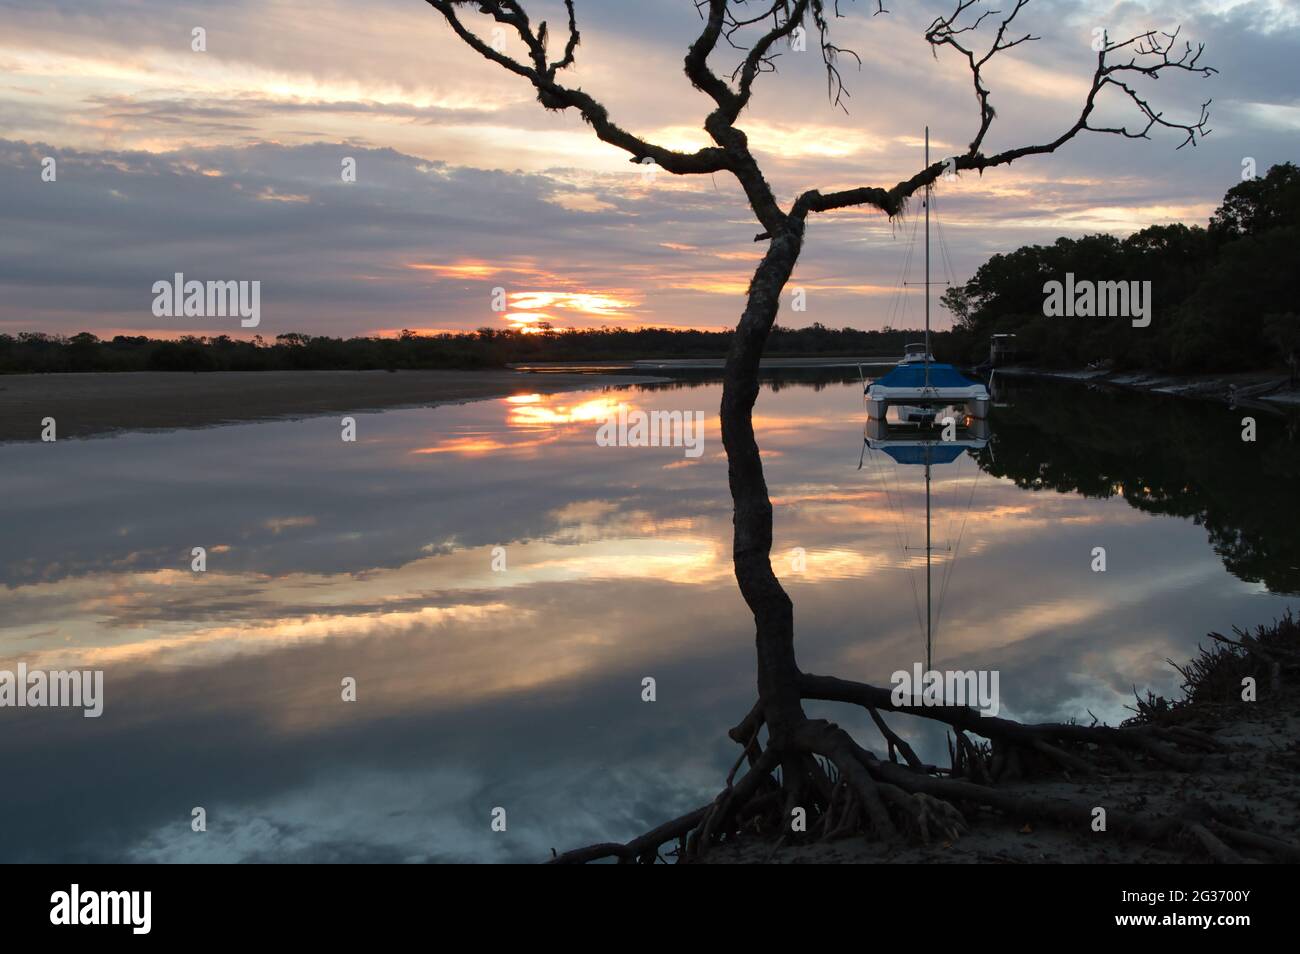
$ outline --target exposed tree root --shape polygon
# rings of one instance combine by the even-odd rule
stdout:
[[[887,755],[882,760],[834,722],[804,717],[778,741],[759,742],[765,719],[758,704],[729,734],[744,747],[723,789],[712,802],[627,843],[594,845],[554,857],[556,863],[578,863],[606,858],[653,864],[663,846],[676,840],[678,861],[699,861],[718,845],[742,836],[765,836],[773,842],[770,858],[785,846],[863,836],[883,845],[951,843],[967,832],[970,821],[990,812],[1019,826],[1031,823],[1082,833],[1097,832],[1099,801],[1033,793],[1024,782],[1061,778],[1087,785],[1093,780],[1143,772],[1190,773],[1228,765],[1229,747],[1209,734],[1182,726],[1031,724],[984,716],[965,706],[895,706],[887,689],[830,677],[803,675],[800,684],[802,699],[844,702],[864,706],[881,736]],[[1190,801],[1176,813],[1161,815],[1104,803],[1106,832],[1223,864],[1261,860],[1300,862],[1300,848],[1269,835],[1243,828],[1240,820],[1206,802]],[[927,766],[889,725],[881,711],[901,712],[950,726],[950,767]],[[735,781],[740,766],[748,761],[748,772]]]

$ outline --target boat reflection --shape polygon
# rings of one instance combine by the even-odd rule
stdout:
[[[932,482],[934,466],[953,464],[968,453],[972,454],[989,446],[989,427],[987,419],[964,414],[954,407],[936,408],[918,415],[913,408],[893,406],[884,417],[871,416],[865,421],[863,446],[858,467],[862,469],[868,454],[879,454],[893,462],[893,473],[887,473],[883,462],[880,468],[884,491],[903,550],[923,550],[925,557],[925,610],[923,631],[926,649],[926,669],[932,669],[934,632],[957,559],[980,471],[977,467],[972,476],[971,492],[967,499],[960,532],[940,548],[951,555],[946,564],[936,607],[933,592],[933,559],[934,555]],[[914,547],[909,544],[910,530],[902,501],[897,499],[902,481],[897,469],[901,467],[923,467],[925,500],[924,547]]]

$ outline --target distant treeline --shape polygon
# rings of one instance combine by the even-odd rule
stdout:
[[[120,335],[106,341],[85,332],[66,337],[38,333],[0,334],[0,373],[91,371],[185,371],[467,369],[504,366],[511,363],[605,361],[645,358],[720,357],[726,353],[732,333],[649,328],[631,329],[609,328],[523,333],[518,331],[486,328],[461,334],[418,335],[407,331],[396,337],[335,338],[294,333],[279,335],[272,342],[258,337],[250,341],[221,336],[187,336],[173,341]],[[901,354],[905,343],[919,339],[921,332],[901,330],[865,331],[849,328],[835,330],[816,324],[802,329],[773,328],[767,351],[768,355],[892,356]],[[941,334],[936,336],[936,353],[943,354]]]
[[[955,330],[932,337],[936,357],[966,365],[985,362],[993,333],[1015,333],[1020,356],[1036,364],[1074,368],[1090,364],[1180,372],[1219,371],[1295,366],[1300,350],[1300,168],[1287,162],[1231,188],[1207,226],[1151,226],[1123,239],[1101,233],[992,256],[969,282],[946,291],[943,301],[955,318]],[[651,328],[607,328],[523,333],[515,330],[485,328],[458,334],[341,338],[291,333],[273,339],[188,336],[173,341],[121,335],[105,341],[85,332],[67,337],[36,333],[0,334],[0,373],[82,371],[165,371],[478,368],[547,361],[567,362],[723,356],[732,333]],[[1151,323],[1138,328],[1126,317],[1046,317],[1045,284],[1065,281],[1067,273],[1082,282],[1150,282]],[[834,329],[815,324],[802,329],[774,327],[765,353],[770,356],[893,356],[921,335],[919,331]]]
[[[1206,228],[1186,225],[1152,226],[1122,239],[1106,234],[1059,240],[1048,246],[1028,246],[990,258],[966,284],[949,289],[942,300],[956,318],[954,349],[975,363],[986,358],[993,333],[1014,333],[1020,350],[1036,364],[1076,367],[1099,362],[1110,366],[1181,372],[1228,371],[1293,365],[1300,350],[1300,170],[1292,162],[1273,166],[1266,175],[1233,185]],[[1066,273],[1091,282],[1151,282],[1152,321],[1148,327],[1134,327],[1128,318],[1044,317],[1045,283],[1065,280]]]

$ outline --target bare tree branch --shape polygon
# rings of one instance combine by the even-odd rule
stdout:
[[[958,28],[957,21],[966,10],[977,4],[981,0],[959,0],[957,8],[951,16],[937,18],[927,30],[925,37],[932,47],[936,59],[939,46],[950,46],[963,55],[968,61],[981,114],[981,125],[969,148],[972,153],[977,152],[996,114],[989,101],[989,90],[983,85],[982,68],[997,52],[1040,38],[1026,34],[1010,42],[1005,39],[1007,28],[1029,0],[1016,0],[1016,6],[1008,16],[1001,21],[993,43],[985,53],[977,58],[972,48],[963,45],[958,36],[976,30],[986,17],[996,15],[997,11],[985,10],[972,23]]]
[[[710,96],[717,104],[719,109],[731,114],[733,109],[738,112],[740,107],[736,105],[737,95],[730,86],[711,70],[707,62],[716,46],[725,25],[728,11],[728,0],[700,0],[696,7],[708,6],[704,29],[688,51],[684,62],[685,72],[695,86]]]
[[[1209,78],[1217,72],[1214,68],[1200,65],[1203,44],[1194,49],[1187,42],[1179,55],[1173,56],[1179,31],[1170,34],[1148,31],[1118,43],[1105,39],[1098,53],[1097,66],[1079,116],[1073,124],[1050,142],[1013,148],[988,156],[980,150],[996,113],[989,101],[989,90],[983,83],[982,68],[998,53],[1038,38],[1028,34],[1007,40],[1007,30],[1017,14],[1030,0],[1018,0],[1010,14],[1001,20],[992,44],[979,56],[957,37],[974,32],[985,19],[997,11],[983,11],[971,23],[958,27],[957,20],[981,0],[960,0],[953,14],[934,20],[925,36],[935,50],[948,45],[963,54],[969,65],[980,110],[980,125],[965,154],[940,161],[890,188],[864,187],[825,194],[813,189],[798,196],[789,214],[792,220],[803,221],[807,214],[864,205],[875,206],[892,217],[901,211],[908,197],[946,172],[976,171],[1007,164],[1027,156],[1051,153],[1084,131],[1115,134],[1130,138],[1149,138],[1149,131],[1156,125],[1186,134],[1178,149],[1208,134],[1208,101],[1201,106],[1195,122],[1170,121],[1121,78],[1137,74],[1157,80],[1165,71],[1181,71]],[[1101,93],[1110,86],[1121,90],[1138,108],[1148,122],[1140,131],[1093,125],[1089,122]],[[1109,54],[1132,48],[1132,55],[1127,62],[1108,63]]]
[[[639,162],[649,159],[673,174],[702,174],[729,170],[729,161],[722,149],[706,147],[692,153],[683,153],[651,143],[625,130],[610,120],[606,108],[582,90],[563,86],[553,78],[557,71],[572,64],[579,36],[570,1],[570,35],[565,57],[554,64],[547,64],[545,47],[531,28],[517,3],[506,0],[425,0],[442,15],[459,38],[485,58],[530,81],[537,90],[540,102],[549,109],[575,108],[592,127],[598,138],[631,154],[632,161]],[[456,12],[456,7],[471,6],[491,16],[498,22],[512,26],[524,42],[533,61],[531,66],[519,62],[496,49],[463,24]]]
[[[775,65],[768,51],[778,40],[789,37],[796,29],[801,27],[809,6],[808,0],[798,0],[792,9],[788,9],[788,4],[782,0],[775,4],[769,14],[774,22],[773,28],[755,43],[734,76],[738,75],[739,83],[738,107],[733,120],[748,103],[752,94],[754,81],[760,72],[775,72]],[[736,21],[736,28],[754,21]],[[786,11],[783,19],[781,11],[784,7]]]
[[[551,64],[548,71],[553,75],[557,71],[567,68],[574,62],[576,49],[580,42],[580,35],[577,27],[574,0],[564,0],[568,16],[568,29],[569,37],[566,44],[565,53],[562,59]]]

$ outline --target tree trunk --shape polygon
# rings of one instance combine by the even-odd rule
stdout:
[[[773,514],[752,422],[752,411],[759,392],[758,365],[779,308],[781,293],[802,250],[802,226],[775,234],[751,281],[746,307],[733,338],[726,362],[721,409],[722,437],[728,460],[729,485],[733,501],[733,564],[739,588],[754,617],[756,628],[757,677],[759,699],[772,741],[781,749],[786,737],[805,717],[800,701],[799,673],[793,646],[793,604],[774,573],[770,558],[773,535]]]

